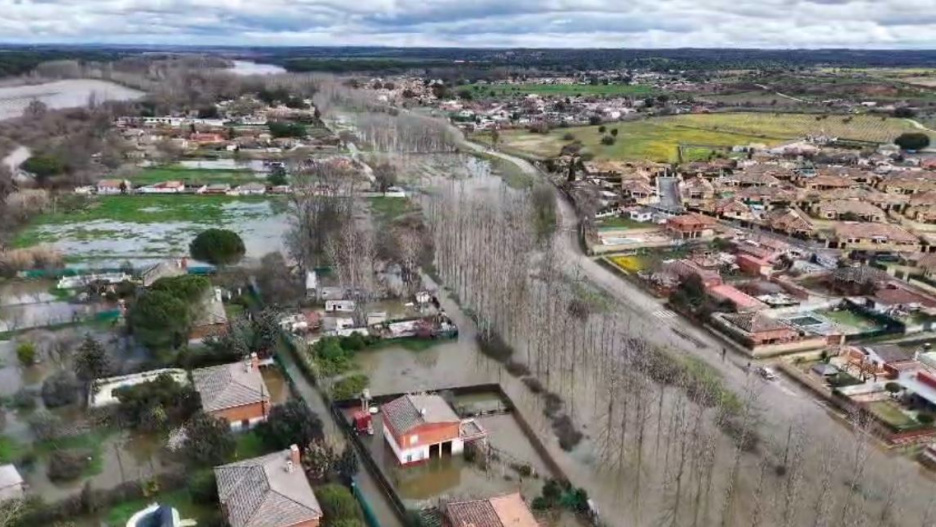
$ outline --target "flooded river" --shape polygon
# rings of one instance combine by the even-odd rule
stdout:
[[[280,66],[272,64],[264,64],[251,61],[237,60],[233,60],[234,66],[227,71],[229,71],[238,75],[269,75],[286,73],[286,70]]]
[[[98,102],[113,100],[133,100],[144,96],[143,92],[105,81],[88,79],[74,79],[57,81],[34,85],[26,85],[0,88],[0,119],[7,119],[20,116],[31,101],[38,100],[44,103],[49,109],[59,109],[86,106],[92,99]]]

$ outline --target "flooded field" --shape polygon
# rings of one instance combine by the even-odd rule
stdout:
[[[32,100],[39,100],[45,104],[51,109],[58,109],[85,106],[92,98],[98,102],[110,100],[132,100],[144,96],[143,92],[105,81],[86,79],[58,81],[35,85],[29,85],[0,88],[0,119],[7,119],[20,116]]]
[[[264,64],[251,61],[237,60],[233,60],[234,66],[228,70],[233,73],[239,75],[269,75],[285,73],[288,72],[280,66],[272,64]]]
[[[189,242],[202,230],[213,227],[226,228],[237,232],[244,240],[247,257],[258,257],[283,248],[282,236],[287,220],[284,201],[262,198],[243,198],[188,196],[115,196],[102,198],[94,207],[72,214],[52,214],[41,216],[17,236],[14,245],[24,247],[44,243],[52,245],[74,261],[93,259],[149,258],[187,255]]]

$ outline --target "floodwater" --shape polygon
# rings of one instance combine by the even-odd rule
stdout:
[[[86,106],[92,99],[98,102],[113,100],[133,100],[144,96],[143,92],[105,81],[88,79],[74,79],[57,81],[34,85],[26,85],[0,88],[0,119],[6,119],[19,117],[32,100],[38,100],[44,103],[49,109],[59,109]]]
[[[284,375],[279,368],[273,367],[264,367],[261,371],[264,383],[269,393],[271,403],[275,405],[285,403],[289,398],[289,388]]]
[[[70,322],[92,316],[106,307],[98,304],[85,304],[71,303],[57,299],[48,292],[55,282],[43,280],[32,280],[30,281],[11,281],[0,286],[0,332],[39,327]]]
[[[288,72],[280,66],[272,64],[264,64],[251,61],[237,60],[233,60],[234,66],[227,70],[238,75],[271,75],[284,73]]]
[[[93,259],[107,259],[118,261],[127,258],[179,257],[187,255],[189,243],[202,230],[212,227],[226,228],[237,232],[244,241],[247,258],[259,258],[268,253],[282,250],[284,226],[288,223],[286,213],[274,211],[272,204],[267,201],[231,202],[223,205],[223,219],[219,222],[186,222],[138,223],[98,220],[76,223],[42,225],[35,228],[41,240],[50,243],[61,252],[76,260]]]
[[[512,415],[501,415],[479,418],[478,422],[489,432],[488,441],[501,458],[484,468],[478,463],[466,461],[463,455],[446,455],[412,466],[402,467],[382,435],[382,415],[374,415],[375,436],[362,438],[381,470],[391,483],[407,508],[423,508],[438,505],[437,500],[445,498],[482,498],[520,490],[526,497],[540,494],[546,470],[545,463],[538,457]],[[522,478],[509,464],[530,465],[538,476]]]

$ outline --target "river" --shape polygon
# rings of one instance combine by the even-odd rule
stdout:
[[[233,73],[239,75],[272,75],[286,73],[285,69],[278,65],[258,63],[253,61],[235,60],[233,62],[234,66],[228,70]]]

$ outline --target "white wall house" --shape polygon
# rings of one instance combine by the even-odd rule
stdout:
[[[355,311],[356,305],[353,300],[327,300],[325,303],[325,312],[339,312],[350,313]]]

